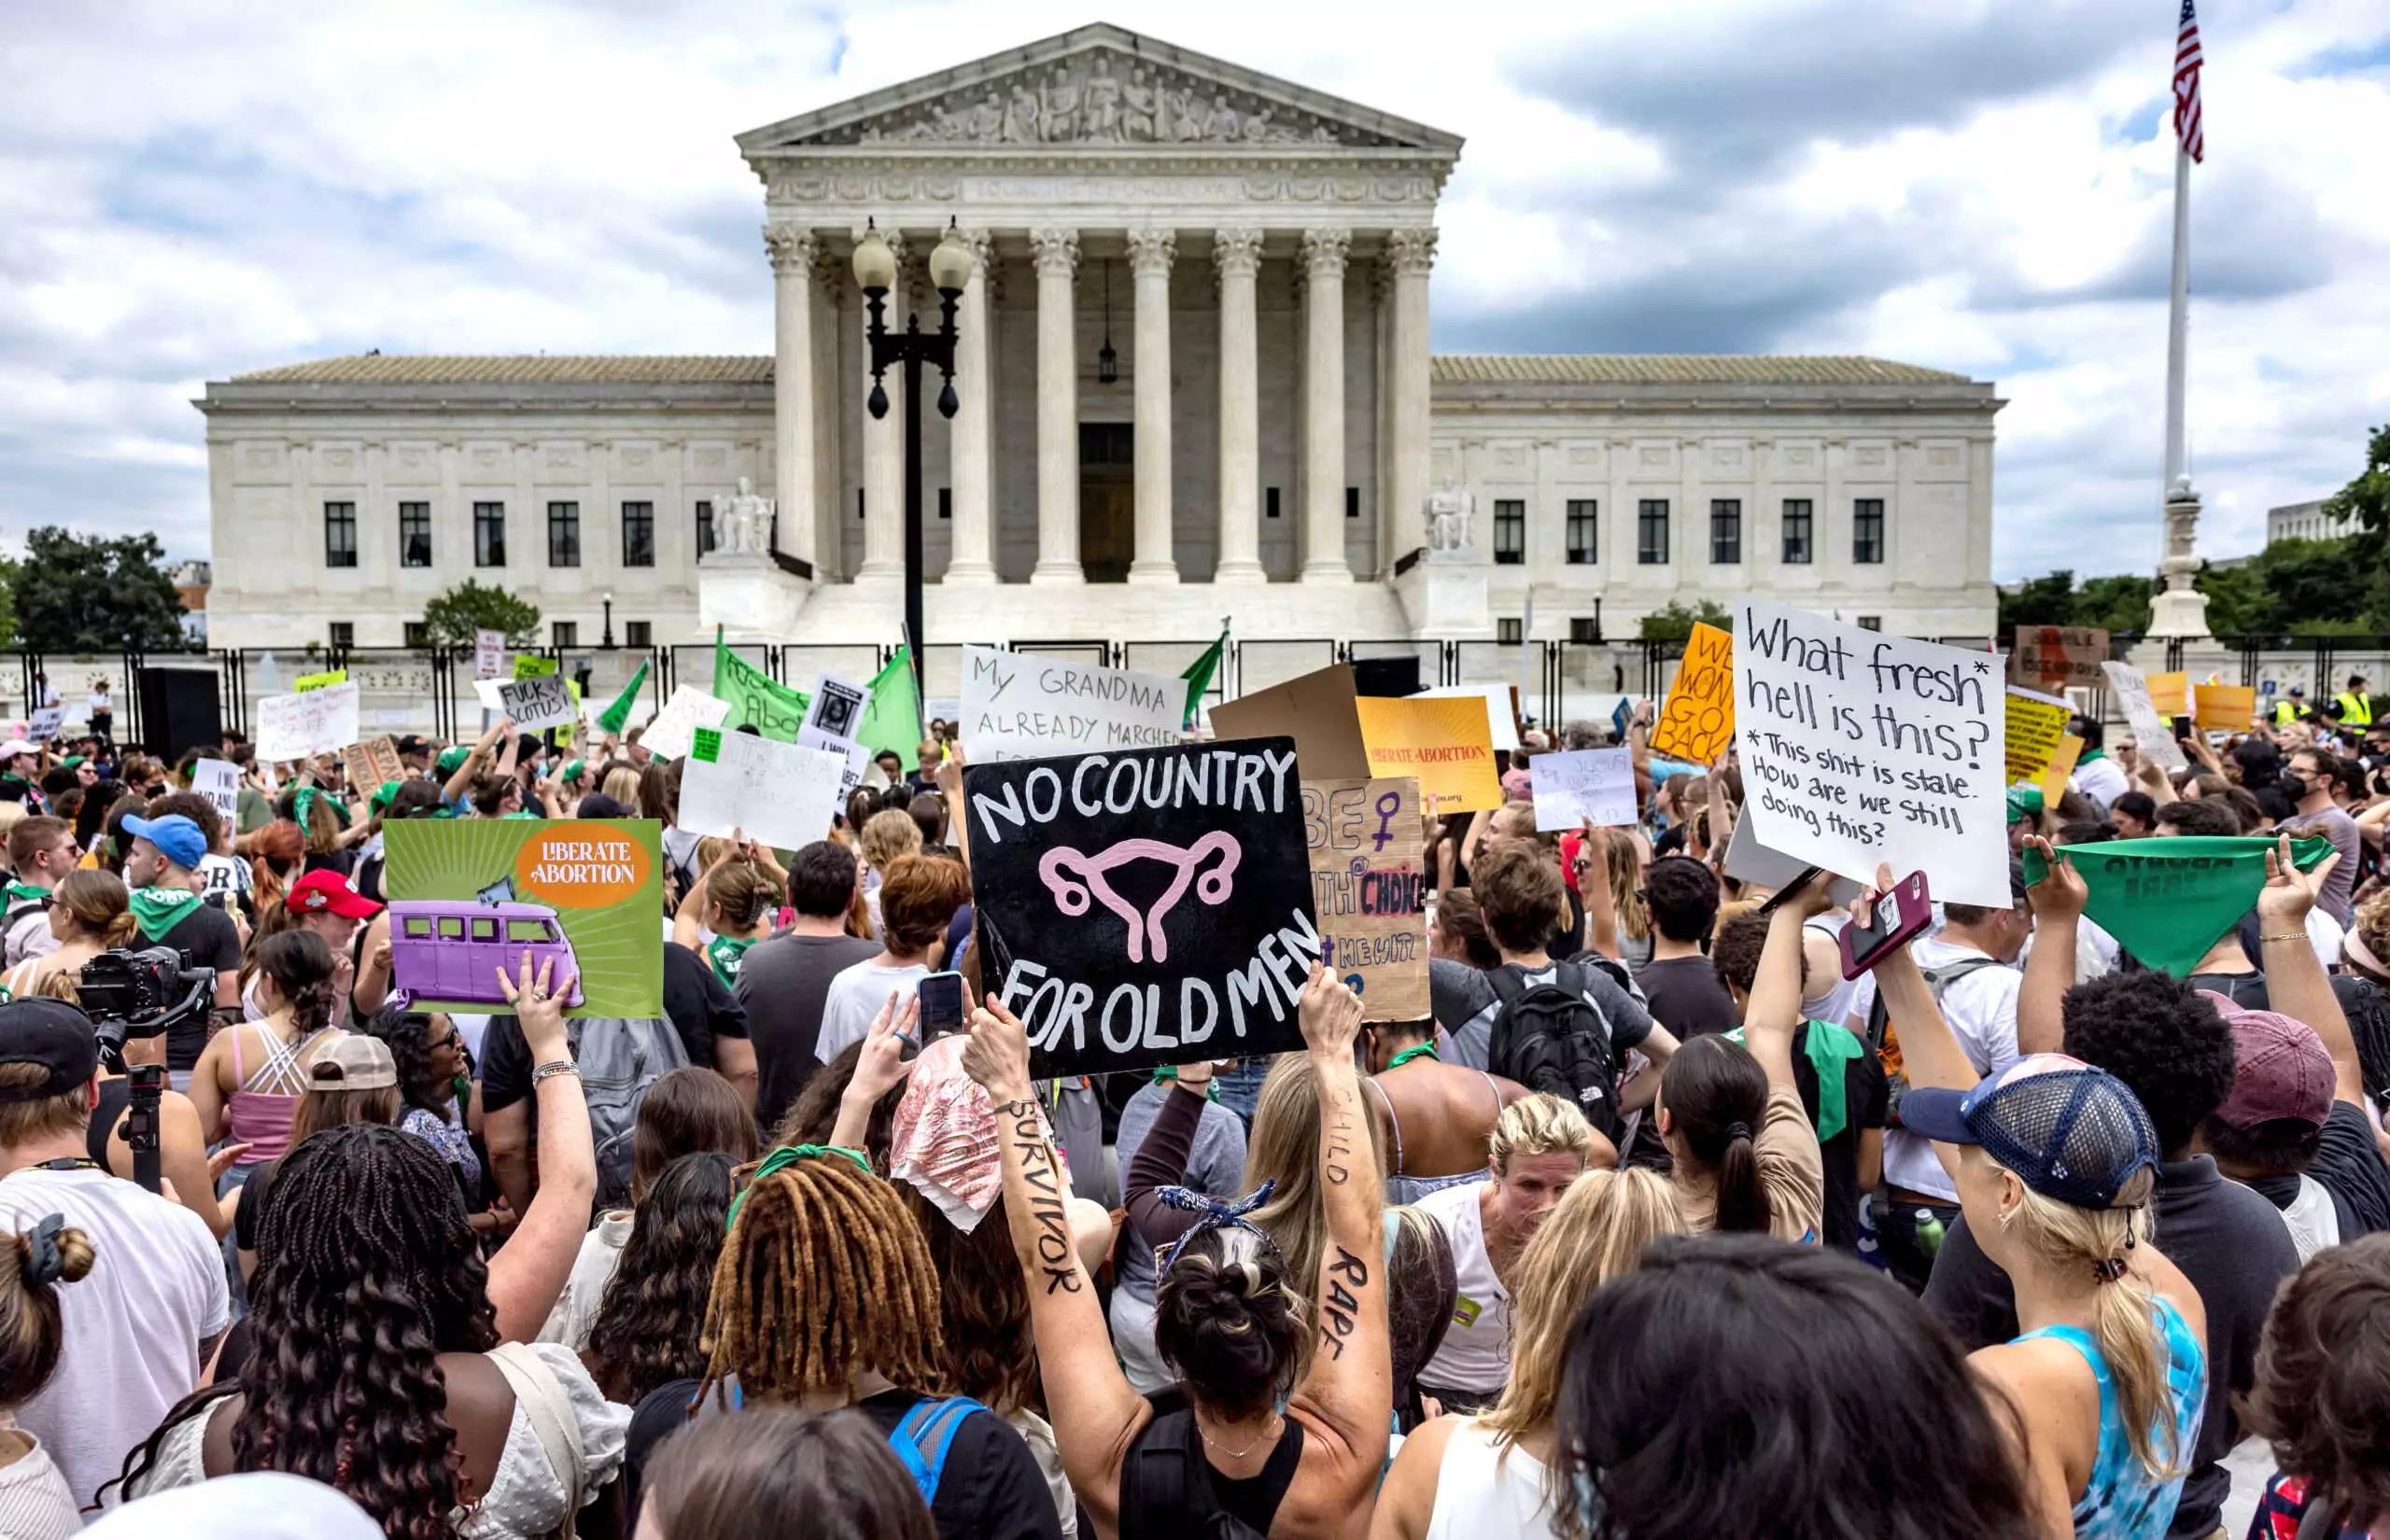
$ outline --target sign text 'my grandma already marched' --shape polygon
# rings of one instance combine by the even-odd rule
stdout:
[[[1181,741],[1186,686],[1180,680],[1059,660],[970,647],[965,653],[962,732],[966,753],[977,761],[1055,755],[1088,749],[1167,747]]]

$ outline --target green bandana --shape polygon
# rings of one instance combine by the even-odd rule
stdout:
[[[763,1181],[794,1164],[798,1159],[839,1156],[852,1161],[866,1177],[877,1176],[865,1153],[845,1146],[802,1144],[780,1146],[769,1152],[749,1180],[747,1185],[732,1199],[725,1228],[734,1228],[745,1198]]]
[[[718,935],[705,946],[705,952],[718,978],[727,987],[736,987],[745,952],[755,944],[752,940],[743,940]]]
[[[1803,1041],[1818,1086],[1818,1110],[1815,1121],[1816,1135],[1821,1143],[1833,1140],[1849,1126],[1845,1064],[1862,1057],[1867,1050],[1861,1039],[1842,1027],[1810,1019]],[[1725,1036],[1735,1043],[1745,1043],[1744,1029],[1739,1027]]]
[[[398,781],[384,782],[369,798],[369,809],[375,817],[383,814],[391,805],[402,783]]]
[[[2260,837],[2166,837],[2072,847],[2066,852],[2089,890],[2085,914],[2146,966],[2179,978],[2188,975],[2209,950],[2253,908],[2265,883],[2266,855],[2277,847],[2277,840]],[[2334,851],[2328,838],[2294,839],[2293,861],[2301,872],[2312,871]],[[2028,883],[2039,882],[2046,875],[2047,862],[2030,847],[2022,858]]]
[[[1413,1059],[1420,1057],[1440,1058],[1435,1043],[1431,1042],[1414,1045],[1399,1052],[1393,1056],[1387,1066],[1388,1071],[1399,1068]]]
[[[294,797],[294,811],[297,822],[304,829],[308,821],[312,806],[319,799],[335,812],[344,828],[350,820],[347,808],[340,800],[330,792],[315,787],[304,787],[298,790]]]
[[[6,900],[12,902],[21,900],[41,901],[49,898],[50,889],[18,882],[11,882],[6,888]]]
[[[2085,749],[2078,754],[2076,762],[2078,765],[2107,758],[2103,750],[2100,749]]]
[[[152,887],[134,889],[130,895],[130,906],[143,935],[152,942],[162,942],[166,932],[185,917],[190,908],[201,902],[198,895],[189,889]]]
[[[566,763],[562,770],[560,778],[567,783],[576,782],[583,776],[586,767],[584,760],[575,759]]]
[[[434,765],[438,774],[444,777],[449,777],[465,764],[471,753],[471,749],[464,746],[452,746],[438,756]]]

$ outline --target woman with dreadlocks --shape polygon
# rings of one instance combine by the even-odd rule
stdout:
[[[361,1505],[393,1540],[543,1536],[569,1519],[618,1468],[628,1411],[609,1404],[569,1348],[519,1345],[537,1328],[563,1283],[597,1188],[588,1115],[547,966],[533,974],[528,957],[506,988],[537,1057],[541,1186],[512,1241],[485,1266],[444,1159],[430,1144],[390,1127],[354,1124],[306,1138],[285,1156],[262,1222],[249,1319],[257,1346],[236,1378],[190,1396],[127,1461],[122,1492],[134,1497],[237,1472],[283,1471],[330,1484]],[[558,1470],[539,1430],[569,1424],[578,1432],[580,1471]]]
[[[1316,965],[1299,1005],[1320,1118],[1318,1169],[1328,1228],[1316,1276],[1297,1282],[1269,1235],[1244,1216],[1269,1197],[1267,1188],[1232,1206],[1172,1189],[1200,1217],[1162,1263],[1157,1285],[1156,1346],[1181,1383],[1151,1398],[1137,1395],[1118,1365],[1095,1292],[1066,1238],[1065,1183],[1037,1111],[1022,1024],[994,1001],[975,1013],[963,1063],[997,1106],[1006,1215],[1028,1289],[1043,1380],[1070,1481],[1100,1533],[1134,1537],[1218,1533],[1224,1518],[1282,1539],[1343,1533],[1370,1503],[1385,1461],[1393,1402],[1380,1195],[1353,1051],[1362,1015],[1360,998]],[[1308,1337],[1319,1344],[1298,1379],[1299,1347]]]

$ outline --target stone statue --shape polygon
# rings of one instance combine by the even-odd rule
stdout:
[[[1130,80],[1125,88],[1121,126],[1123,138],[1132,142],[1151,142],[1159,136],[1157,125],[1160,93],[1154,86],[1148,83],[1145,70],[1139,67],[1132,70]]]
[[[1471,492],[1455,487],[1452,477],[1447,477],[1441,489],[1430,493],[1425,509],[1427,547],[1433,551],[1462,551],[1470,548],[1475,498]]]
[[[1120,137],[1119,109],[1121,93],[1120,83],[1111,75],[1108,59],[1098,55],[1084,91],[1082,125],[1086,138],[1098,142],[1113,142]]]
[[[774,515],[774,501],[753,494],[750,479],[742,476],[738,480],[737,494],[715,504],[713,518],[716,553],[769,553],[771,547],[771,531]]]
[[[978,95],[963,92],[896,109],[850,129],[855,143],[1080,144],[1161,143],[1218,144],[1383,142],[1306,113],[1174,70],[1097,53],[1060,62],[976,89]]]

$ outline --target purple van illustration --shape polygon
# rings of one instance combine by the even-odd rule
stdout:
[[[583,998],[576,958],[553,909],[538,903],[479,900],[399,900],[389,903],[393,990],[389,1000],[402,1008],[418,999],[486,1004],[503,1011],[507,1002],[497,979],[500,969],[516,977],[527,949],[535,975],[542,963],[553,959],[552,982],[561,979],[560,999],[567,1009],[581,1007]]]

